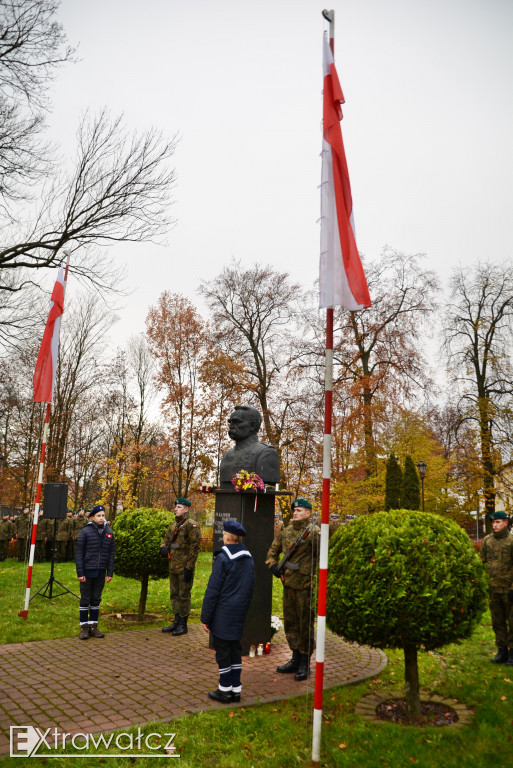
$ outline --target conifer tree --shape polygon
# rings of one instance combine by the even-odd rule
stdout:
[[[401,507],[401,502],[402,470],[394,454],[392,453],[387,461],[386,470],[385,510],[388,511],[391,509],[397,509]]]
[[[420,510],[420,482],[416,467],[411,456],[408,453],[405,458],[405,463],[404,472],[402,476],[401,493],[401,500],[400,507],[404,509],[415,510]]]

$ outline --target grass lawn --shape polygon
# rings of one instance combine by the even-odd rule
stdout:
[[[378,679],[325,691],[324,699],[321,765],[326,768],[372,768],[414,766],[422,768],[510,768],[513,763],[513,668],[491,664],[490,659],[494,654],[493,634],[488,613],[473,637],[459,645],[447,646],[435,654],[420,652],[419,657],[421,687],[467,705],[475,714],[466,728],[416,728],[384,723],[369,723],[354,714],[355,703],[367,693],[401,690],[403,686],[403,664],[401,651],[386,651],[390,662]],[[148,724],[143,731],[175,732],[177,751],[181,756],[175,763],[188,768],[252,768],[287,768],[310,764],[312,695],[271,704],[188,715],[166,724]],[[28,621],[19,620],[17,614],[22,606],[24,589],[23,567],[11,559],[0,565],[0,606],[2,613],[0,642],[5,643],[68,636],[78,631],[78,601],[67,595],[48,600],[38,596],[31,602]],[[138,599],[138,582],[116,577],[105,589],[102,607],[106,614],[135,612]],[[210,570],[211,554],[201,552],[194,585],[191,620],[198,621],[202,598]],[[147,612],[170,618],[168,588],[166,580],[150,583]],[[82,757],[80,766],[97,766],[99,762],[107,762],[107,766],[156,765],[157,761],[119,757],[106,759]],[[56,566],[55,577],[72,590],[77,586],[73,564]],[[48,579],[50,565],[35,566],[33,592]],[[281,615],[279,582],[275,580],[272,612]],[[63,768],[77,766],[77,758],[63,757],[56,763]],[[0,760],[1,768],[13,763],[9,757]],[[16,765],[33,764],[30,759],[17,759]],[[104,617],[110,632],[119,627]],[[41,758],[38,762],[51,765],[54,760]]]

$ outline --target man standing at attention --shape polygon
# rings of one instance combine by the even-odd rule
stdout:
[[[190,511],[191,503],[187,498],[177,498],[175,502],[175,522],[170,526],[161,543],[160,552],[161,556],[169,559],[170,597],[175,619],[170,626],[162,628],[162,632],[169,632],[174,636],[185,635],[188,631],[187,624],[191,603],[191,592],[193,581],[195,564],[200,550],[201,532],[199,525],[188,517]]]
[[[487,569],[489,580],[489,600],[492,623],[497,649],[497,655],[491,660],[498,664],[504,663],[509,666],[513,666],[513,538],[508,529],[508,515],[503,511],[498,511],[489,515],[492,521],[493,533],[484,538],[479,554]]]
[[[300,681],[308,679],[310,657],[315,648],[314,629],[314,620],[315,616],[313,594],[313,588],[318,558],[320,529],[311,521],[312,505],[307,501],[298,497],[292,504],[292,522],[277,535],[267,554],[266,563],[273,574],[283,581],[283,604],[284,626],[287,641],[292,652],[292,657],[286,664],[276,667],[279,673],[295,673],[295,680]],[[283,567],[278,568],[279,553],[283,553]]]
[[[106,582],[110,582],[113,576],[115,547],[113,532],[105,520],[105,508],[101,505],[96,505],[89,514],[89,521],[83,528],[78,537],[76,551],[76,566],[77,576],[80,583],[80,639],[84,640],[90,637],[103,638],[104,634],[98,630],[98,622],[102,592]]]

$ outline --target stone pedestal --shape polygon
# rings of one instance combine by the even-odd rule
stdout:
[[[229,519],[235,519],[243,525],[247,533],[243,540],[244,544],[253,556],[255,569],[255,588],[246,620],[242,642],[242,654],[247,655],[252,644],[256,647],[261,643],[265,645],[271,638],[272,592],[272,575],[265,563],[267,552],[274,538],[274,526],[275,500],[277,495],[291,495],[287,492],[273,490],[265,492],[244,491],[240,492],[234,490],[223,489],[215,491],[216,496],[213,541],[213,551],[219,550],[223,545],[223,522]],[[255,512],[255,499],[257,503]]]

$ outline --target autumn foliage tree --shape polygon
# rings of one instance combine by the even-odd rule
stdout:
[[[190,301],[183,296],[165,291],[160,297],[156,306],[151,308],[147,317],[147,337],[150,350],[156,362],[156,380],[163,393],[162,409],[168,425],[168,480],[176,497],[187,496],[195,479],[200,471],[208,472],[212,466],[211,458],[206,454],[204,427],[211,405],[206,389],[201,379],[201,367],[210,348],[210,340],[206,324]]]

